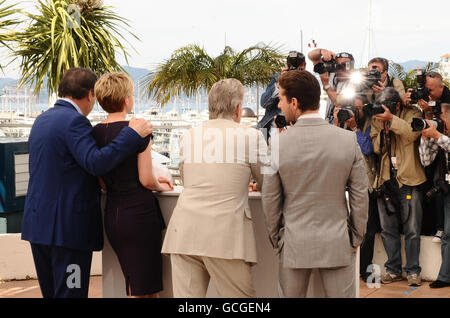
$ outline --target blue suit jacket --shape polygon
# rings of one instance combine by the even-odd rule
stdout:
[[[102,250],[103,244],[103,231],[100,202],[100,189],[97,176],[105,175],[124,159],[137,151],[144,141],[135,131],[127,127],[123,129],[117,138],[106,147],[99,149],[91,133],[93,128],[88,119],[82,115],[69,103],[59,99],[53,108],[40,115],[34,123],[29,139],[29,165],[30,177],[25,206],[22,233],[22,239],[37,244],[56,246],[79,250],[94,251]]]

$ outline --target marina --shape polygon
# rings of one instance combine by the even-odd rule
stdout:
[[[438,101],[435,84],[450,85],[450,54],[442,40],[450,31],[444,19],[450,3],[408,1],[406,12],[404,2],[350,0],[343,6],[330,1],[302,4],[299,11],[288,1],[277,2],[277,10],[266,0],[231,3],[146,2],[110,0],[48,0],[19,2],[0,0],[0,43],[2,47],[0,97],[0,298],[27,298],[88,296],[85,283],[90,275],[89,298],[127,298],[127,294],[152,296],[156,289],[139,288],[149,273],[162,282],[156,298],[188,297],[202,287],[207,298],[229,297],[240,293],[223,294],[221,276],[237,285],[245,281],[228,268],[225,275],[217,275],[207,263],[209,257],[223,267],[224,260],[244,260],[250,276],[255,299],[290,297],[322,298],[331,296],[365,298],[450,298],[449,278],[447,193],[443,188],[444,159],[433,168],[439,171],[440,183],[426,175],[435,192],[442,194],[431,202],[428,192],[416,185],[426,179],[421,175],[424,156],[401,121],[410,103],[428,115],[425,100]],[[210,147],[210,135],[203,136],[199,148],[195,134],[183,136],[191,128],[202,125],[235,124],[223,119],[232,114],[244,126],[258,129],[261,119],[275,119],[276,105],[285,113],[275,124],[286,129],[273,128],[268,157],[260,154],[255,168],[250,155],[267,149],[263,141],[256,144],[250,137],[257,132],[236,127],[248,134],[250,164],[242,165],[238,142],[236,150],[222,141],[226,155],[237,155],[237,166],[208,161],[209,151],[218,158],[222,147]],[[58,253],[74,256],[76,251],[94,251],[68,263],[78,268],[86,280],[77,287],[59,276],[71,272]],[[403,221],[406,205],[388,207],[399,195],[382,190],[395,177],[400,190],[411,188],[407,218]],[[201,258],[210,282],[192,276],[196,269],[178,255]],[[396,105],[377,118],[387,133],[376,139],[372,109],[384,107],[390,101]],[[143,153],[141,137],[150,133],[150,126],[142,120],[135,121],[121,132],[111,122],[126,126],[124,120],[143,119],[152,126],[150,146]],[[365,173],[378,175],[374,193],[370,179],[369,204],[365,209],[367,189]],[[419,21],[425,9],[440,8],[425,27]],[[291,268],[306,269],[307,281],[301,282],[300,276],[288,276]],[[106,121],[93,134],[101,152],[90,137],[91,127],[75,110],[86,115],[93,128]],[[193,154],[194,161],[184,161],[185,184],[180,175],[180,160]],[[383,207],[404,223],[402,229],[383,213]],[[402,99],[381,96],[392,85]],[[317,118],[317,108],[321,118],[349,131],[345,133]],[[391,157],[389,176],[385,178],[384,159]],[[150,220],[148,210],[159,214],[160,225]],[[57,102],[59,94],[78,104],[72,109],[69,102]],[[305,287],[304,294],[290,291],[288,286]],[[409,89],[423,94],[409,102]],[[275,173],[257,169],[266,167],[266,158]],[[237,81],[240,88],[227,87],[227,81]],[[283,22],[282,29],[271,22],[274,18]],[[209,122],[210,110],[219,120]],[[281,134],[281,144],[277,143],[275,130]],[[139,215],[134,218],[128,200]],[[183,280],[189,283],[181,294]],[[167,246],[160,249],[160,237]]]

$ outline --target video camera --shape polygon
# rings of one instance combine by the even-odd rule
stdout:
[[[427,75],[424,69],[419,68],[413,71],[416,77],[418,83],[418,87],[411,92],[411,104],[417,104],[419,100],[423,99],[424,101],[428,102],[429,100],[429,92],[427,88],[425,87],[426,81],[426,75]]]
[[[388,102],[379,103],[367,104],[363,107],[363,111],[366,117],[370,118],[378,114],[382,114],[385,113],[385,109],[381,105],[385,105],[393,115],[397,112],[396,111],[397,102],[392,101],[388,101]]]
[[[301,53],[296,51],[291,51],[288,56],[287,59],[287,61],[288,71],[297,70],[298,70],[301,65],[305,64],[305,58],[304,54]]]

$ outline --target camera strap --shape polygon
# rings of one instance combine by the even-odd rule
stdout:
[[[390,167],[389,172],[389,179],[393,177],[392,176],[396,177],[396,173],[392,162],[391,151],[391,134],[389,131],[389,135],[385,136],[385,130],[383,129],[380,133],[380,154],[377,167],[377,187],[379,187],[379,181],[381,177],[381,169],[383,153],[382,152],[383,146],[386,145],[388,155],[389,159],[389,163]]]
[[[393,163],[392,161],[391,144],[391,132],[389,132],[389,134],[385,137],[386,139],[386,145],[388,153],[389,160],[390,166],[390,177],[391,179],[393,174],[395,178],[397,174]]]
[[[380,186],[379,181],[380,183],[381,175],[381,168],[382,162],[383,152],[382,152],[384,144],[384,134],[385,132],[383,128],[380,133],[380,152],[379,150],[380,155],[378,156],[377,171],[377,175],[376,188],[378,189]]]

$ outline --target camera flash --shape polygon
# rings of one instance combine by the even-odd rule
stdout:
[[[356,84],[358,84],[362,82],[362,76],[360,72],[356,72],[352,74],[350,79],[351,83]]]
[[[345,88],[342,92],[343,96],[348,99],[350,99],[354,97],[355,97],[356,94],[354,89],[350,88]]]

